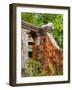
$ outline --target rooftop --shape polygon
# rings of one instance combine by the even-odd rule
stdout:
[[[43,27],[39,27],[27,22],[22,20],[21,23],[22,26],[21,27],[25,29],[30,30],[34,32],[39,32],[44,31],[48,32],[48,31],[52,30],[52,26],[48,26],[48,24],[44,25]]]

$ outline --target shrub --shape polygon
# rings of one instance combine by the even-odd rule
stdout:
[[[24,75],[22,75],[26,77],[39,76],[50,76],[54,74],[52,74],[50,68],[52,67],[48,67],[48,69],[47,70],[43,70],[42,67],[42,65],[40,61],[38,60],[34,60],[30,58],[29,61],[24,70]],[[63,75],[63,71],[59,70],[55,70],[56,73],[54,75]],[[55,67],[54,66],[54,68],[55,68]]]
[[[29,61],[27,65],[26,66],[24,74],[25,72],[25,76],[38,76],[38,75],[40,71],[41,63],[39,61],[31,59],[29,59]]]

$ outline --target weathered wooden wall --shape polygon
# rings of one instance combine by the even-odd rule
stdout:
[[[21,32],[21,68],[24,69],[28,61],[28,34],[26,32],[27,30],[26,29],[22,29]]]

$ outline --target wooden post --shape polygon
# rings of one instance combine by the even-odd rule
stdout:
[[[32,59],[35,60],[36,58],[36,37],[33,38],[34,42],[32,50]]]

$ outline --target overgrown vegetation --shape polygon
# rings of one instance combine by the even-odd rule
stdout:
[[[25,75],[22,75],[26,77],[30,76],[28,77],[37,76],[51,76],[52,74],[50,69],[49,67],[46,71],[42,69],[42,63],[40,61],[36,60],[34,60],[30,58],[28,64],[27,64],[23,74]],[[56,71],[54,75],[63,75],[63,72],[62,71],[60,72],[61,71]],[[55,67],[54,66],[54,68],[55,68]]]

